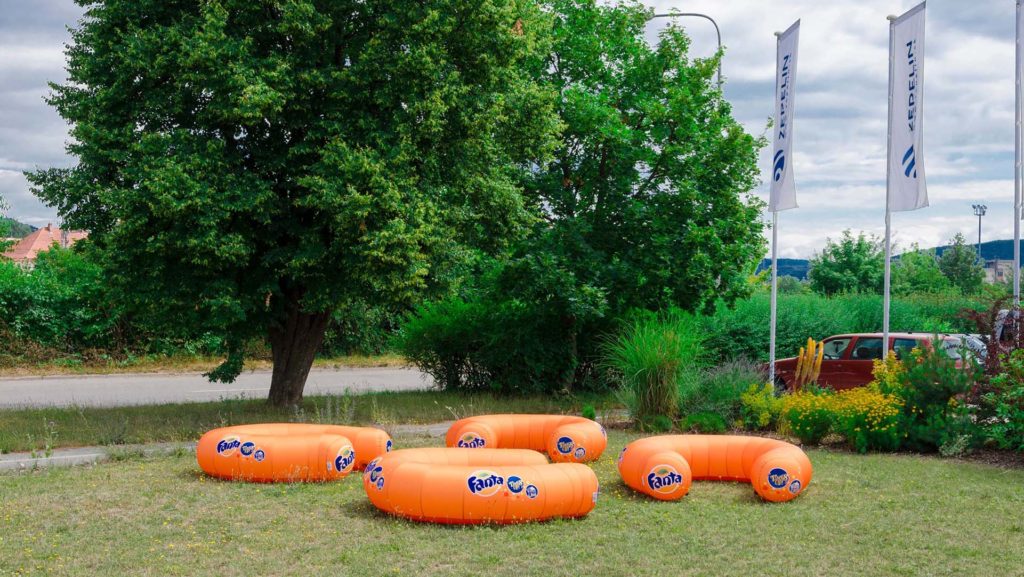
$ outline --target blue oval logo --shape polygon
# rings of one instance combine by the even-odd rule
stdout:
[[[256,450],[254,454],[254,459],[258,462],[262,462],[265,458],[266,457],[265,453],[261,448],[260,450]]]
[[[393,441],[390,439],[388,439],[386,445],[386,452],[388,452],[392,451],[393,447]]]
[[[793,480],[789,486],[789,491],[794,494],[798,494],[802,488],[802,483],[798,480]]]
[[[768,475],[768,481],[771,487],[778,489],[786,487],[789,482],[789,476],[787,470],[780,468],[772,468]]]
[[[568,455],[572,453],[575,446],[575,444],[572,438],[567,436],[563,436],[558,439],[556,445],[558,452],[564,455]]]
[[[252,455],[255,450],[255,446],[254,442],[249,441],[242,444],[239,449],[242,456],[248,457]]]
[[[525,490],[528,498],[534,499],[538,496],[539,492],[538,488],[534,485],[528,485]]]
[[[513,475],[508,477],[507,482],[507,486],[510,492],[514,494],[518,494],[522,492],[525,488],[525,484],[521,477]]]
[[[578,460],[583,460],[586,454],[586,451],[584,447],[578,447],[575,451],[574,453],[574,457]]]

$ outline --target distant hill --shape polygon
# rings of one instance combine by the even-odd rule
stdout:
[[[1013,239],[995,240],[981,243],[981,254],[983,259],[988,260],[998,259],[1003,260],[1013,260]],[[806,281],[809,269],[809,259],[786,259],[780,258],[778,261],[779,277],[788,275]],[[771,263],[770,259],[763,259],[757,268],[757,272],[770,269]],[[933,248],[939,257],[949,247],[948,245]],[[1021,240],[1022,254],[1024,256],[1024,240]],[[894,260],[898,260],[899,255],[894,255]]]
[[[792,276],[800,280],[806,280],[810,262],[806,259],[796,259],[778,258],[778,272],[779,276]],[[756,272],[760,272],[764,270],[769,270],[771,266],[771,259],[764,259],[759,265]]]
[[[10,218],[4,217],[0,217],[0,236],[7,236],[17,238],[23,238],[36,231],[37,227],[25,224]]]
[[[1013,260],[1013,239],[999,240],[984,242],[980,245],[982,259],[991,260],[995,259],[1004,260]],[[937,255],[941,255],[950,246],[941,246],[935,248]],[[1020,246],[1024,247],[1024,241],[1022,241]],[[975,246],[972,242],[971,247]]]

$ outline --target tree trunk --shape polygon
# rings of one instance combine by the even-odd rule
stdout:
[[[302,312],[298,297],[289,297],[287,321],[283,325],[270,328],[269,335],[273,360],[273,370],[268,402],[272,405],[279,407],[297,406],[301,401],[305,384],[315,356],[323,341],[330,316],[327,312],[310,313]]]

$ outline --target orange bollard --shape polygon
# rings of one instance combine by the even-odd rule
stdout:
[[[595,506],[599,490],[597,477],[589,467],[574,463],[550,464],[543,455],[530,450],[500,449],[423,448],[399,450],[385,455],[368,465],[363,476],[364,488],[371,502],[382,511],[413,520],[448,524],[513,523],[560,518],[572,518],[586,516]]]
[[[767,501],[782,502],[795,498],[808,486],[814,470],[805,453],[799,447],[783,441],[751,436],[703,435],[666,435],[639,439],[627,445],[619,456],[618,468],[623,481],[633,489],[660,500],[678,500],[687,493],[693,480],[713,480],[750,482],[757,494]]]
[[[279,423],[245,425],[215,429],[204,434],[197,445],[196,454],[199,465],[208,475],[224,479],[260,482],[324,481],[343,478],[353,470],[362,470],[369,461],[391,450],[392,441],[386,432],[373,428],[324,425]]]
[[[447,447],[473,448],[528,449],[547,453],[552,461],[584,463],[598,459],[606,447],[607,441],[606,432],[601,425],[589,419],[575,416],[500,414],[478,416],[462,419],[453,424],[446,434]]]

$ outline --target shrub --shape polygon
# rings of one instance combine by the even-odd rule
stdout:
[[[983,395],[982,400],[983,407],[990,413],[983,423],[984,433],[998,448],[1024,451],[1024,349],[1017,349],[1005,358],[1002,364],[1003,372],[990,380],[991,391]]]
[[[906,370],[899,376],[876,381],[879,392],[896,396],[903,401],[902,425],[905,435],[903,446],[912,450],[935,451],[947,443],[957,442],[961,435],[974,436],[974,426],[971,421],[971,408],[964,400],[980,374],[980,368],[969,362],[958,368],[955,361],[943,351],[940,344],[936,343],[931,346],[914,349],[905,364]]]
[[[764,430],[772,428],[777,424],[782,407],[782,399],[776,396],[775,389],[771,383],[760,384],[752,384],[741,396],[741,416],[744,427],[755,430]]]
[[[707,412],[702,412],[689,415],[681,422],[680,428],[684,431],[689,431],[706,434],[719,434],[724,433],[727,429],[727,423],[719,414]]]
[[[891,451],[899,448],[902,437],[900,422],[904,401],[893,395],[883,394],[876,388],[870,386],[851,389],[839,392],[833,397],[833,430],[844,437],[852,449],[862,453],[872,450]]]
[[[831,431],[834,418],[835,407],[831,393],[806,390],[787,395],[782,398],[782,408],[780,412],[781,430],[797,437],[803,444],[817,444]]]
[[[680,405],[680,414],[686,415],[700,412],[713,413],[719,416],[727,423],[733,423],[741,417],[742,395],[753,385],[758,385],[766,381],[767,373],[761,365],[745,359],[731,360],[702,372],[693,387],[681,392]]]
[[[626,326],[617,337],[605,343],[603,364],[620,378],[622,387],[631,391],[635,399],[632,416],[640,423],[653,416],[675,417],[679,406],[680,385],[684,378],[689,378],[701,368],[702,337],[696,318],[690,315],[679,311],[656,318],[641,318]]]

